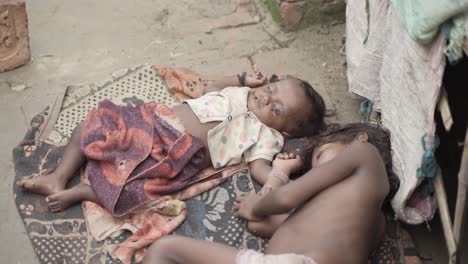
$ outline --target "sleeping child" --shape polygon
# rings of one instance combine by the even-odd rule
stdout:
[[[155,242],[145,255],[144,264],[180,263],[205,263],[250,264],[258,263],[271,264],[277,263],[288,264],[359,264],[366,263],[371,252],[375,249],[385,232],[385,220],[381,208],[395,193],[399,185],[399,181],[392,171],[390,139],[387,131],[362,123],[356,123],[342,126],[333,126],[321,136],[320,141],[312,156],[312,169],[299,178],[263,195],[253,193],[239,198],[235,209],[238,216],[248,221],[251,232],[271,238],[264,254],[251,250],[233,248],[225,245],[178,236],[166,236]],[[273,168],[287,177],[302,166],[302,159],[295,155],[286,153],[278,155],[273,164]]]
[[[182,103],[171,108],[161,103],[151,102],[134,107],[118,106],[107,100],[100,102],[98,108],[90,111],[84,122],[75,129],[68,144],[66,145],[58,167],[50,174],[18,181],[17,185],[24,190],[44,195],[51,211],[60,212],[76,202],[87,200],[100,204],[116,216],[122,216],[148,202],[177,191],[189,185],[194,176],[201,170],[211,166],[219,168],[244,162],[249,164],[252,176],[261,184],[268,184],[268,190],[272,190],[283,184],[285,179],[269,175],[271,171],[271,162],[276,154],[280,152],[283,146],[284,138],[316,134],[324,127],[325,104],[321,96],[305,81],[291,77],[267,83],[267,79],[260,74],[252,75],[244,74],[225,78],[207,85],[204,95],[196,99],[186,100]],[[67,183],[86,160],[89,184],[81,183],[66,190]]]

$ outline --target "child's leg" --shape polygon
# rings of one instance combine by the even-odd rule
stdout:
[[[85,158],[80,149],[80,144],[81,124],[75,128],[75,129],[68,144],[66,146],[63,154],[57,168],[51,173],[45,176],[41,176],[30,179],[21,180],[17,182],[17,185],[24,190],[43,195],[49,195],[64,190],[69,180],[73,177],[75,173],[85,161]]]
[[[253,234],[260,237],[265,238],[271,238],[278,228],[285,220],[289,215],[287,214],[283,214],[285,215],[276,215],[270,216],[261,221],[257,222],[248,222],[247,227],[248,231]]]
[[[174,264],[181,263],[181,264],[190,263],[195,264],[216,263],[235,264],[235,261],[238,250],[237,249],[220,244],[207,241],[197,240],[185,237],[174,236],[170,235],[162,238],[154,243],[147,251],[143,263],[146,264],[157,264],[170,263]]]

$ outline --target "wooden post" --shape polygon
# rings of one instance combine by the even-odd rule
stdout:
[[[468,129],[465,136],[464,147],[458,177],[458,187],[455,214],[453,229],[455,242],[457,243],[457,264],[460,260],[461,256],[461,245],[463,244],[465,226],[468,213],[468,207],[466,201],[467,192],[468,186]]]
[[[438,173],[434,181],[434,185],[436,196],[437,201],[439,208],[444,234],[446,241],[448,250],[449,258],[449,264],[453,264],[456,263],[456,250],[457,248],[452,229],[452,223],[447,203],[447,199],[440,168],[439,167]]]

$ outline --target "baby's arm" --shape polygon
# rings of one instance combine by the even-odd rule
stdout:
[[[268,179],[268,176],[272,169],[272,166],[270,161],[263,159],[257,159],[249,163],[250,171],[251,176],[253,177],[255,181],[259,183],[261,185],[265,185]]]
[[[260,181],[266,181],[260,193],[262,195],[274,190],[287,183],[289,179],[290,174],[302,166],[302,161],[298,155],[291,153],[279,153],[273,162],[273,168],[269,166],[269,162],[265,160],[258,164],[264,164],[265,168],[269,167],[271,171],[266,176],[266,180],[261,178]],[[254,235],[266,238],[270,238],[282,223],[290,214],[285,214],[283,215],[273,215],[266,218],[261,221],[250,221],[247,226],[249,231]],[[253,174],[251,169],[251,175],[254,175],[258,176],[258,174]]]
[[[238,86],[240,85],[239,80],[237,76],[227,76],[218,80],[214,80],[214,81],[208,83],[205,88],[205,94],[208,93],[218,91],[223,89],[224,88],[234,86]]]
[[[241,84],[239,76],[234,76],[224,77],[220,79],[209,82],[205,88],[205,94],[211,92],[219,91],[227,87],[240,86],[246,86],[252,88],[258,87],[262,85],[266,84],[267,80],[259,71],[257,74],[247,74],[243,77],[244,79],[244,84]]]
[[[295,155],[297,154],[281,153],[278,154],[273,162],[273,167],[271,162],[265,159],[257,159],[249,163],[250,171],[253,178],[261,185],[265,185],[269,177],[268,177],[272,169],[274,167],[277,169],[281,170],[289,176],[289,174],[299,169],[302,164],[302,162],[298,164],[296,158],[300,157]]]
[[[297,155],[293,153],[279,153],[275,158],[273,162],[273,166],[269,173],[265,184],[260,192],[263,195],[284,185],[288,183],[290,175],[302,167],[302,159]]]

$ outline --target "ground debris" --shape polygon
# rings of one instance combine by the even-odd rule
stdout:
[[[12,85],[11,88],[11,90],[18,92],[20,92],[30,87],[23,83],[20,84]]]

